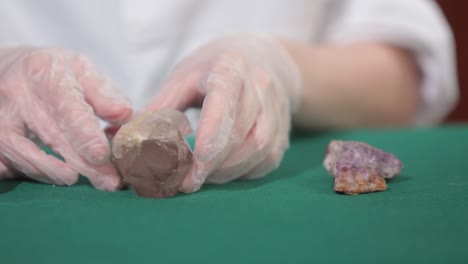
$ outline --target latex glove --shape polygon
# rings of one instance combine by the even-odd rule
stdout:
[[[177,66],[160,93],[148,107],[149,111],[167,107],[177,109],[182,111],[190,107],[203,105],[197,131],[194,151],[195,163],[183,183],[181,192],[195,192],[205,183],[224,183],[240,178],[249,179],[262,177],[278,167],[289,144],[289,135],[292,113],[298,108],[301,91],[301,83],[300,74],[297,67],[288,54],[276,40],[266,35],[242,35],[222,38],[197,50]]]
[[[110,146],[100,126],[97,115],[110,122],[121,123],[132,117],[132,110],[128,102],[114,88],[110,81],[96,70],[89,60],[81,55],[56,49],[18,48],[0,48],[0,177],[12,177],[19,172],[37,181],[60,185],[72,185],[77,181],[79,173],[86,176],[95,187],[102,190],[116,190],[120,188],[121,182],[116,170],[109,160],[110,154]],[[27,135],[31,132],[65,159],[66,163],[52,156],[45,154]]]

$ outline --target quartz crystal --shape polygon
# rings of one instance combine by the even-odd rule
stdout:
[[[135,119],[121,127],[113,138],[112,143],[112,159],[125,183],[131,187],[138,195],[145,197],[162,198],[176,195],[185,177],[193,164],[193,156],[185,137],[192,132],[189,122],[183,113],[174,110],[164,109],[164,110],[139,114]]]

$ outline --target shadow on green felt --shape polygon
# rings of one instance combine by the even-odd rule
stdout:
[[[313,133],[293,132],[291,135],[291,146],[286,152],[279,168],[265,176],[261,178],[252,180],[236,180],[226,184],[208,184],[204,185],[200,192],[219,190],[228,191],[234,191],[252,189],[267,185],[277,181],[286,180],[299,176],[303,173],[312,170],[314,171],[323,169],[322,162],[325,154],[326,148],[330,140],[340,135],[332,132],[328,133]]]
[[[9,192],[14,191],[18,186],[24,182],[29,184],[32,185],[49,185],[51,184],[44,183],[27,178],[22,178],[18,179],[12,179],[4,180],[0,181],[0,195],[5,194]],[[83,176],[80,175],[80,177],[76,183],[75,182],[74,186],[89,186],[91,189],[92,187],[88,179]]]
[[[403,174],[401,175],[400,175],[396,177],[390,179],[386,179],[387,183],[391,185],[392,184],[396,184],[408,181],[412,180],[410,179],[412,178],[407,175]]]
[[[21,182],[20,180],[2,180],[4,181],[0,181],[0,195],[7,193],[14,190]]]

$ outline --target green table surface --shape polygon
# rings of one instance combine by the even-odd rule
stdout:
[[[364,130],[293,136],[291,145],[280,168],[263,179],[252,181],[238,181],[223,185],[207,185],[195,194],[181,195],[168,199],[150,199],[140,198],[130,190],[111,193],[94,190],[85,180],[72,187],[57,187],[33,182],[9,181],[0,182],[0,263],[319,263],[468,263],[468,126],[454,125],[432,129]],[[340,195],[333,192],[333,180],[322,166],[325,148],[331,139],[360,140],[396,154],[404,163],[402,175],[388,182],[388,191],[355,196]]]

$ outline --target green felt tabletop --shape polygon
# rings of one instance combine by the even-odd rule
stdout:
[[[468,126],[452,126],[433,129],[352,131],[295,136],[280,168],[262,180],[233,182],[225,185],[211,185],[194,194],[160,200],[140,198],[130,190],[111,193],[94,190],[85,180],[72,187],[59,187],[31,182],[9,181],[0,182],[0,263],[243,263],[468,263]],[[338,195],[333,190],[333,178],[329,176],[322,166],[325,148],[331,139],[361,140],[395,154],[403,161],[404,167],[401,175],[388,183],[388,191],[356,196]]]

